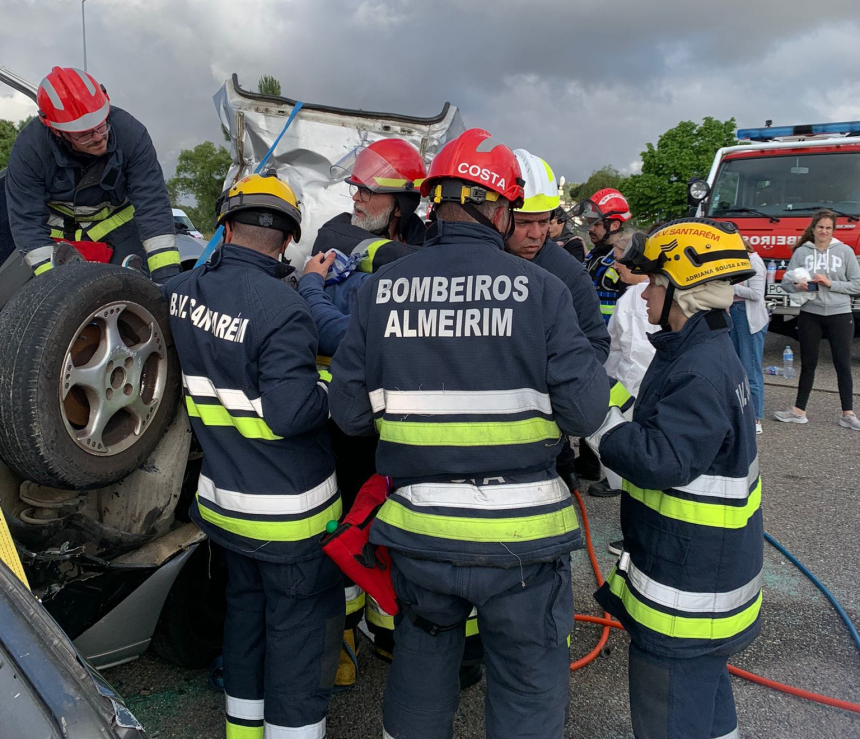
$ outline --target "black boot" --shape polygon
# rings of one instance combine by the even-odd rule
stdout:
[[[588,492],[591,496],[602,498],[608,498],[617,496],[621,494],[622,490],[610,488],[607,480],[603,479],[590,485]]]

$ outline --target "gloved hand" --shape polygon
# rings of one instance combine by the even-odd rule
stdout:
[[[25,262],[32,268],[35,277],[55,267],[73,263],[85,261],[80,252],[67,242],[59,241],[31,250],[24,255]]]
[[[606,433],[617,426],[630,420],[626,416],[630,414],[635,402],[635,397],[631,395],[622,383],[610,377],[610,393],[608,413],[600,427],[590,436],[585,438],[586,444],[599,456],[599,448],[600,442]]]

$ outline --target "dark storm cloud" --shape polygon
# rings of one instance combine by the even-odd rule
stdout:
[[[759,125],[767,118],[786,123],[860,118],[860,86],[856,81],[856,40],[860,24],[857,2],[837,0],[817,15],[785,2],[726,0],[720,3],[504,0],[478,5],[450,1],[242,0],[87,0],[89,70],[107,86],[115,103],[130,110],[149,126],[166,170],[171,171],[179,151],[204,139],[221,140],[211,96],[233,70],[250,90],[262,73],[277,76],[286,95],[307,101],[420,115],[437,113],[446,99],[460,106],[467,125],[485,127],[514,147],[531,148],[570,180],[581,179],[605,163],[624,169],[634,167],[645,144],[683,119],[736,118],[741,125]],[[37,83],[52,64],[81,65],[80,4],[74,0],[0,0],[0,62]],[[13,105],[0,96],[0,115]]]

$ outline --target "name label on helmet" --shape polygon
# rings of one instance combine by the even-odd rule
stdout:
[[[487,168],[483,168],[478,165],[470,164],[462,161],[458,166],[458,173],[463,174],[467,174],[472,177],[482,180],[491,184],[501,190],[506,190],[506,182],[504,178]]]
[[[715,229],[709,229],[705,230],[689,227],[671,227],[660,232],[661,234],[672,235],[678,235],[695,236],[705,238],[715,242],[720,242],[720,233]]]

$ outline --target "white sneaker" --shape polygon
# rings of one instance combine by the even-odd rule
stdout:
[[[792,408],[786,411],[777,411],[774,415],[774,419],[783,422],[790,423],[807,424],[808,419],[805,413],[801,415],[796,414]]]
[[[758,435],[763,433],[763,427],[761,422],[760,421],[756,421],[755,426],[756,430],[756,434]]]
[[[860,420],[856,415],[852,414],[850,415],[844,415],[839,419],[838,425],[844,427],[854,430],[860,431]]]

